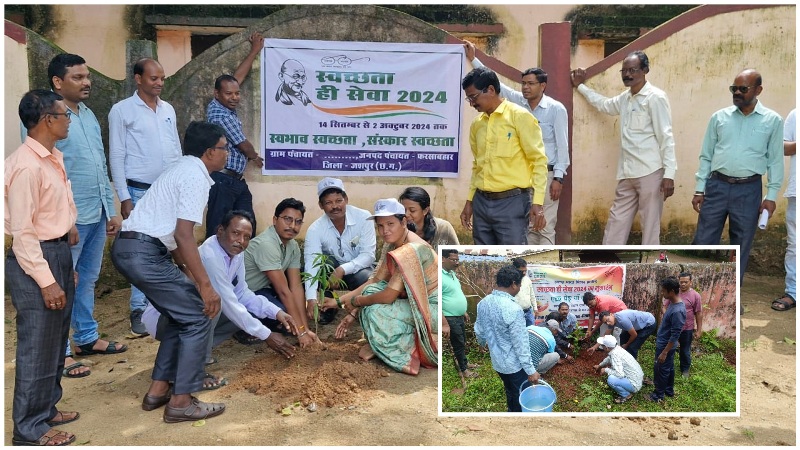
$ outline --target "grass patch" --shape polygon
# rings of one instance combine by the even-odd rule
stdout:
[[[579,380],[562,375],[576,366],[566,363],[553,369],[542,377],[556,390],[558,398],[553,411],[560,412],[734,412],[736,407],[736,368],[728,362],[723,354],[731,344],[725,341],[734,341],[714,336],[719,346],[715,351],[694,353],[690,378],[683,378],[680,373],[678,355],[674,354],[676,371],[675,386],[676,397],[667,397],[663,403],[654,403],[647,398],[654,388],[645,385],[628,403],[614,404],[615,392],[606,384],[606,375],[590,374]],[[449,344],[445,347],[442,366],[442,412],[505,412],[507,409],[503,384],[496,372],[492,368],[489,354],[481,352],[473,338],[467,338],[468,360],[481,365],[477,370],[479,378],[467,380],[467,388],[462,395],[452,393],[452,389],[458,389],[462,387]],[[638,358],[646,377],[652,378],[655,353],[655,339],[650,337],[640,350]],[[575,394],[564,395],[567,391]]]

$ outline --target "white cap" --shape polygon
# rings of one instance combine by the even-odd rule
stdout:
[[[375,204],[374,210],[374,214],[367,219],[369,220],[373,220],[377,217],[382,217],[391,216],[399,214],[405,214],[405,209],[403,205],[393,198],[389,198],[387,199],[382,199],[378,200]]]
[[[608,348],[614,348],[617,344],[616,338],[612,335],[605,335],[599,338],[598,337],[597,343],[603,345]]]
[[[553,328],[557,330],[557,332],[561,332],[562,331],[560,328],[558,321],[554,320],[556,319],[551,319],[546,322],[548,327],[552,329],[554,329]]]
[[[318,184],[318,197],[321,196],[324,191],[331,188],[335,188],[340,190],[344,193],[345,191],[342,180],[336,178],[326,177],[321,180]]]

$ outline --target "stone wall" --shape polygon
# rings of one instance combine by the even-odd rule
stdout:
[[[737,322],[736,315],[736,267],[734,263],[688,264],[657,264],[627,263],[625,285],[622,299],[629,308],[653,313],[660,323],[661,309],[660,281],[667,276],[676,276],[684,270],[693,274],[693,288],[701,295],[704,311],[703,326],[704,330],[719,329],[719,335],[729,338],[735,338]],[[496,273],[499,268],[510,263],[494,262],[465,262],[460,264],[458,274],[465,294],[476,301],[485,294],[492,292]],[[599,264],[565,263],[547,263],[566,268],[595,266]]]

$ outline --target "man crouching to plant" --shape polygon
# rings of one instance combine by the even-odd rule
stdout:
[[[603,346],[608,355],[600,364],[592,366],[599,372],[604,372],[608,374],[607,384],[614,389],[619,396],[615,399],[615,403],[621,404],[627,401],[637,392],[641,389],[643,377],[643,372],[639,364],[633,356],[620,346],[618,346],[615,338],[611,335],[603,335],[596,341]]]

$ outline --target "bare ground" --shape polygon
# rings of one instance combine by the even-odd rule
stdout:
[[[140,409],[141,398],[146,391],[157,344],[152,338],[134,339],[127,336],[127,289],[116,291],[98,300],[96,314],[104,334],[128,344],[131,349],[120,355],[92,356],[83,360],[92,364],[92,375],[82,379],[63,379],[64,396],[58,408],[81,411],[81,420],[60,427],[76,434],[76,444],[95,445],[528,445],[545,442],[565,445],[796,445],[796,309],[788,313],[773,312],[768,305],[783,292],[783,278],[746,276],[741,300],[749,311],[742,317],[740,391],[741,417],[702,417],[698,419],[674,418],[558,417],[534,420],[515,417],[438,417],[437,371],[424,369],[415,377],[395,373],[379,362],[362,363],[356,356],[359,346],[357,335],[344,342],[336,342],[330,337],[335,325],[327,325],[320,330],[327,349],[302,350],[290,361],[280,358],[264,345],[246,346],[230,340],[214,351],[219,362],[208,369],[231,380],[228,386],[198,395],[203,400],[225,402],[229,410],[197,427],[190,423],[166,424],[161,420],[162,410],[147,412]],[[14,310],[6,296],[4,333],[5,445],[11,444],[15,346]],[[318,409],[311,413],[305,406],[314,402]]]

